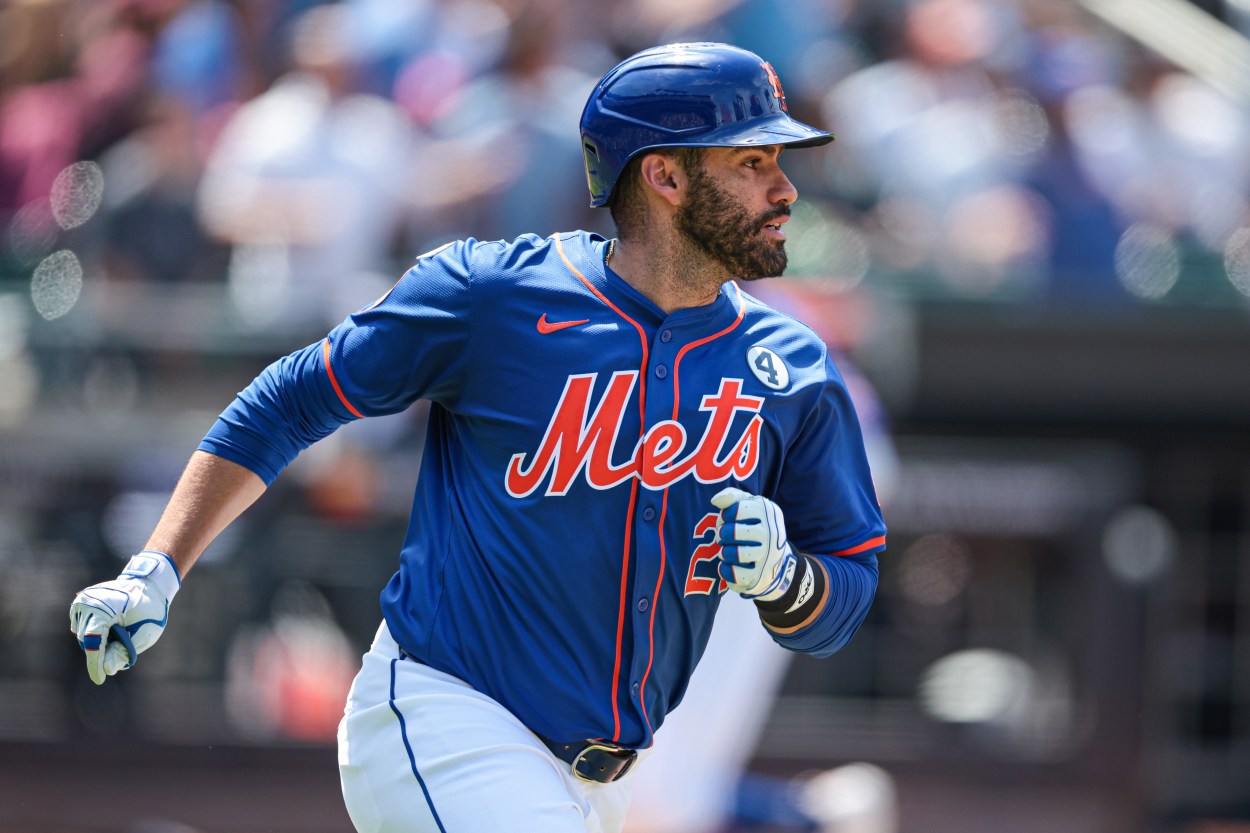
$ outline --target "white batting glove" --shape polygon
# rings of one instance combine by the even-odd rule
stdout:
[[[719,574],[731,589],[748,599],[770,601],[781,597],[791,585],[798,562],[788,543],[782,511],[772,500],[729,486],[712,497],[712,504],[721,510],[717,523],[717,540],[721,547]]]
[[[76,634],[80,647],[85,651],[88,674],[96,685],[102,684],[107,677],[133,666],[138,654],[149,648],[158,640],[166,625],[170,603],[180,587],[180,578],[172,559],[162,552],[145,551],[132,557],[117,579],[96,584],[79,592],[70,606],[70,630]]]

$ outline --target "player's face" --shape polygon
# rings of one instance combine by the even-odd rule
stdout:
[[[701,252],[720,263],[732,277],[747,280],[781,275],[786,267],[785,236],[781,227],[788,219],[791,205],[798,193],[778,165],[779,146],[756,148],[713,148],[701,155],[702,162],[688,170],[688,193],[675,218],[676,229]]]

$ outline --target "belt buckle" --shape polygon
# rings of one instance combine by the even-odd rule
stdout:
[[[580,752],[572,763],[572,772],[575,777],[584,781],[598,783],[611,783],[621,778],[631,769],[637,758],[637,751],[613,744],[591,743]],[[613,769],[606,765],[605,757],[617,762]]]

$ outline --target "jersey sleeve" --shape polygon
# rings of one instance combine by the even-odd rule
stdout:
[[[347,318],[324,339],[270,364],[220,416],[198,448],[250,468],[268,484],[305,448],[353,419],[397,413],[421,398],[452,405],[457,398],[470,351],[470,261],[474,241],[462,241],[423,256],[381,300]]]
[[[792,634],[773,631],[773,639],[789,649],[827,657],[847,643],[865,618],[875,596],[878,583],[877,553],[886,545],[886,528],[871,476],[860,425],[849,392],[831,359],[825,356],[826,379],[818,402],[810,413],[788,453],[776,499],[785,512],[787,531],[792,546],[819,563],[828,576],[828,596],[814,620]]]

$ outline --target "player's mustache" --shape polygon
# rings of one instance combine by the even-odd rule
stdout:
[[[784,204],[761,215],[758,220],[758,225],[764,225],[774,220],[784,217],[789,217],[791,214],[791,209],[788,204]]]

